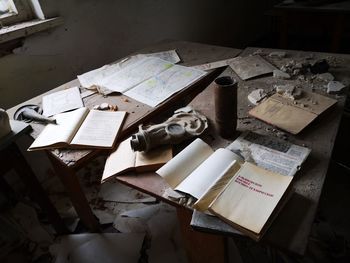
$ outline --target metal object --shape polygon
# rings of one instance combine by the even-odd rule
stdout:
[[[220,136],[227,139],[231,138],[235,135],[237,123],[237,83],[232,77],[228,76],[224,76],[216,79],[215,82],[215,119]]]
[[[174,112],[174,115],[164,122],[160,124],[153,125],[145,127],[139,126],[139,130],[137,134],[132,135],[131,142],[131,148],[135,151],[147,151],[159,145],[173,144],[177,144],[186,139],[191,137],[200,135],[208,126],[206,117],[193,110],[191,107],[185,107],[178,110]]]
[[[19,108],[14,114],[14,119],[17,120],[27,122],[36,121],[47,124],[47,123],[56,124],[57,124],[55,119],[49,118],[42,115],[42,110],[38,105],[30,104],[29,105],[25,105]]]

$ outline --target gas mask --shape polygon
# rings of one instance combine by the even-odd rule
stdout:
[[[208,126],[207,119],[205,116],[200,114],[192,109],[191,107],[187,106],[188,107],[181,108],[175,111],[173,116],[164,122],[160,124],[152,125],[143,127],[139,125],[139,130],[137,134],[132,135],[131,142],[131,148],[135,151],[147,151],[159,145],[163,145],[176,144],[188,138],[200,135]]]

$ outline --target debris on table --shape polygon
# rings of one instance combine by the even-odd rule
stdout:
[[[274,78],[283,79],[289,79],[292,77],[289,74],[280,70],[273,70],[273,76]]]
[[[310,65],[310,72],[314,74],[318,74],[327,72],[328,71],[330,66],[329,65],[326,59],[323,59],[316,61],[314,64]]]
[[[319,74],[317,75],[317,79],[325,82],[333,81],[334,79],[334,77],[331,73],[327,72],[325,73]]]
[[[286,98],[293,100],[293,101],[300,98],[302,95],[302,91],[300,88],[296,88],[296,86],[291,84],[286,84],[284,85],[275,85],[274,87],[277,93],[281,95]]]
[[[106,103],[101,103],[100,105],[96,105],[92,108],[95,110],[97,110],[108,111],[106,110],[113,111],[117,111],[118,109],[117,105],[113,105]]]
[[[347,86],[342,83],[343,82],[335,81],[330,81],[327,86],[327,93],[332,94],[337,94],[342,92],[342,90]]]
[[[275,52],[271,52],[268,56],[273,58],[277,58],[281,59],[286,57],[286,52],[282,51],[273,51]]]
[[[248,99],[252,104],[256,105],[261,101],[267,96],[266,92],[262,89],[257,89],[253,91],[248,95]]]

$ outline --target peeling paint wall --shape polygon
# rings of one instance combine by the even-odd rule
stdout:
[[[263,12],[268,8],[266,1],[250,0],[220,0],[216,1],[182,0],[175,1],[165,0],[126,1],[108,0],[101,1],[91,0],[42,0],[44,11],[49,9],[57,11],[64,19],[64,25],[26,38],[22,47],[15,49],[12,54],[0,58],[0,107],[8,108],[75,78],[79,74],[113,61],[145,46],[164,39],[177,39],[236,47],[243,47],[266,31],[268,24]]]

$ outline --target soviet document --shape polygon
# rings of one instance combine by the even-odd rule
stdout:
[[[75,109],[83,107],[83,102],[81,97],[79,88],[77,87],[73,87],[64,90],[52,93],[48,95],[43,96],[42,100],[43,114],[44,115],[48,117],[61,113]]]
[[[130,137],[119,144],[118,148],[114,152],[110,154],[106,161],[101,181],[102,183],[107,181],[115,176],[131,171],[143,172],[150,171],[154,171],[159,168],[167,162],[172,158],[172,148],[169,146],[164,146],[156,148],[148,152],[134,152],[131,147],[130,142]]]
[[[200,139],[197,139],[188,146],[171,160],[155,172],[163,177],[171,187],[175,190],[189,194],[198,199],[206,194],[207,192],[218,179],[225,174],[225,171],[236,163],[238,156],[229,150],[223,149],[219,149],[214,152],[209,145],[208,145]]]
[[[125,68],[130,66],[135,63],[138,62],[146,57],[153,57],[158,58],[171,63],[175,64],[181,61],[181,60],[176,51],[177,50],[170,50],[161,52],[145,54],[139,54],[132,56],[127,57],[117,62],[105,65],[97,69],[92,70],[81,75],[78,75],[77,77],[81,85],[85,88],[91,88],[95,86],[101,86],[104,81],[108,78],[116,74],[121,70]]]
[[[319,94],[303,91],[302,96],[296,103],[290,99],[288,99],[277,93],[273,95],[248,112],[252,116],[293,134],[297,134],[307,126],[321,114],[332,106],[336,104],[337,100]]]
[[[309,148],[296,145],[280,139],[247,131],[240,136],[226,148],[241,156],[245,160],[265,169],[283,175],[290,176],[294,176],[308,156],[311,151]]]
[[[289,176],[285,176],[268,171],[253,164],[245,162],[240,169],[232,178],[226,186],[210,205],[208,210],[240,231],[246,234],[255,240],[259,240],[275,217],[274,211],[278,212],[283,204],[282,198],[287,190],[293,178]]]
[[[270,74],[277,68],[275,67],[260,56],[258,55],[253,55],[255,56],[239,57],[233,58],[229,65],[236,73],[242,80],[247,80],[256,77],[268,74]]]
[[[154,107],[161,103],[174,94],[179,91],[188,86],[206,74],[204,71],[198,70],[192,68],[176,65],[175,65],[157,75],[152,77],[129,90],[125,94],[125,95],[150,106]]]
[[[57,124],[48,124],[28,149],[30,151],[43,149],[66,148],[95,148],[108,149],[112,148],[123,123],[126,113],[122,111],[113,112],[109,111],[104,111],[90,110],[84,107],[73,111],[59,114],[58,113],[55,117]]]

